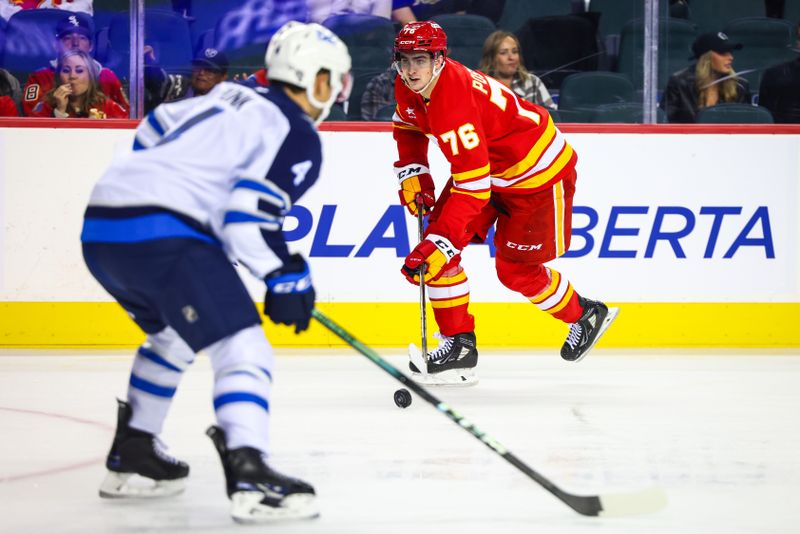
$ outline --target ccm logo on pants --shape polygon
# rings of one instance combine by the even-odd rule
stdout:
[[[520,251],[541,250],[542,246],[542,243],[536,244],[519,244],[509,241],[507,241],[506,245],[508,248],[515,249]]]

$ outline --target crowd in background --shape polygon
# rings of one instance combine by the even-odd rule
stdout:
[[[502,82],[522,98],[548,108],[558,122],[641,122],[643,115],[642,30],[637,43],[627,33],[644,14],[645,0],[253,0],[232,4],[216,0],[146,0],[145,6],[144,87],[144,113],[163,102],[203,95],[225,79],[254,86],[268,84],[262,58],[271,34],[288,20],[314,21],[329,27],[351,46],[355,84],[350,101],[332,112],[329,120],[391,120],[394,106],[393,87],[396,75],[391,56],[391,37],[406,22],[431,19],[440,23],[448,34],[451,57]],[[708,26],[700,19],[705,4],[716,3],[735,13],[737,0],[658,0],[658,11],[661,21],[658,102],[658,122],[733,122],[709,110],[737,111],[740,122],[800,123],[800,4],[800,0],[749,0],[751,17]],[[0,0],[0,116],[119,118],[131,114],[127,0]],[[753,55],[763,44],[736,40],[747,33],[725,35],[725,28],[748,28],[756,25],[762,36],[769,32],[778,54]],[[609,25],[622,4],[630,8],[631,23],[622,29]],[[31,34],[23,23],[44,28],[39,36]],[[31,67],[35,56],[44,62]],[[19,31],[26,31],[24,45]]]

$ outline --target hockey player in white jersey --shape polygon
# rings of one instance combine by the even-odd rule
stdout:
[[[273,322],[292,325],[298,334],[309,327],[315,296],[308,265],[300,254],[290,254],[281,229],[285,215],[320,175],[321,147],[316,127],[337,98],[347,98],[351,62],[346,46],[331,32],[319,25],[290,22],[279,30],[271,41],[265,58],[272,87],[256,90],[224,82],[202,97],[159,106],[138,126],[132,150],[117,157],[92,190],[81,237],[86,264],[95,278],[121,304],[147,336],[133,361],[126,401],[118,401],[118,426],[106,463],[108,473],[99,490],[102,497],[160,497],[181,492],[190,467],[166,454],[158,438],[180,378],[200,350],[209,356],[214,372],[213,400],[217,422],[207,432],[221,456],[233,518],[241,523],[313,517],[318,514],[312,485],[276,472],[267,463],[270,441],[270,396],[274,357],[256,308],[231,262],[238,262],[267,284],[264,312]]]

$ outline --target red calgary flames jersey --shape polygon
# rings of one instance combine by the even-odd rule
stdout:
[[[406,87],[398,75],[395,84],[397,106],[393,124],[394,137],[398,147],[399,159],[394,165],[398,172],[410,165],[428,165],[428,138],[435,140],[450,163],[453,181],[452,194],[431,231],[447,237],[460,247],[466,244],[465,227],[489,199],[492,191],[506,193],[527,194],[549,186],[573,172],[577,156],[544,108],[520,99],[507,87],[483,73],[471,70],[456,61],[447,59],[428,102]]]
[[[51,66],[31,73],[24,87],[22,103],[24,115],[31,116],[52,117],[52,109],[46,111],[43,104],[45,95],[55,87],[56,72]],[[112,71],[106,68],[101,68],[98,83],[101,90],[106,96],[118,104],[127,114],[129,110],[129,102],[125,95],[120,81]]]

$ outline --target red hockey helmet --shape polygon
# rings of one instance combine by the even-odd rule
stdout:
[[[441,26],[435,22],[429,21],[421,21],[407,23],[397,35],[394,42],[394,51],[395,59],[399,59],[399,53],[424,52],[428,52],[434,55],[439,51],[445,56],[447,48],[447,38],[445,33]]]

